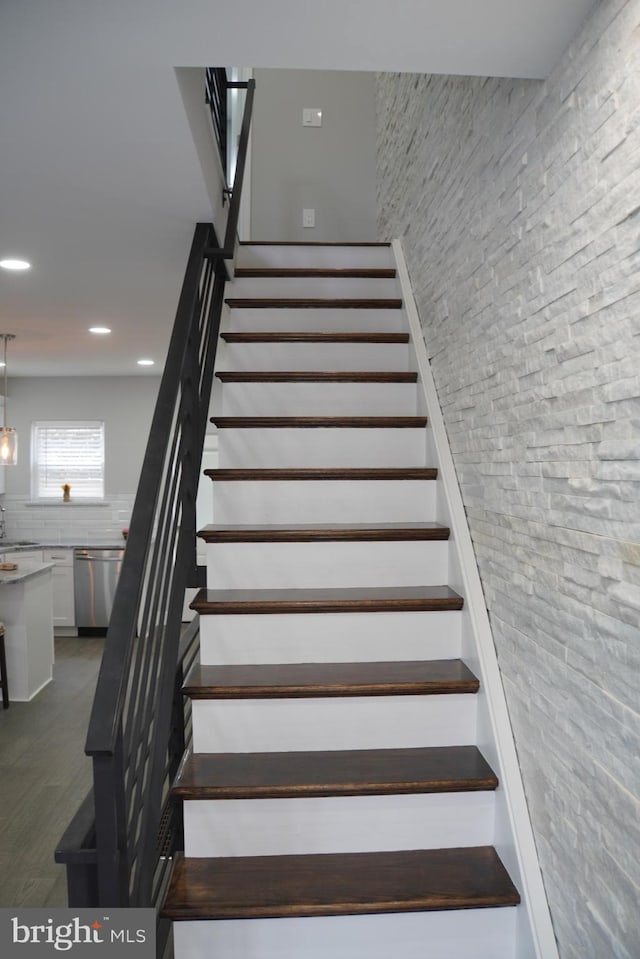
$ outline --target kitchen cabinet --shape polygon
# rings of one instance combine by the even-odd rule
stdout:
[[[44,562],[50,562],[54,564],[52,569],[53,595],[53,623],[57,633],[62,634],[70,630],[75,634],[74,570],[73,563],[73,549],[59,548],[44,548],[43,553]]]
[[[5,642],[10,696],[12,701],[29,701],[52,680],[52,670],[54,659],[54,648],[52,618],[52,585],[51,568],[40,563],[19,559],[17,571],[4,571],[0,577],[0,607],[5,628]]]

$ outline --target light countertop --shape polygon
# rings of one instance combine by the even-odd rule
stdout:
[[[25,580],[31,577],[54,568],[55,564],[51,562],[45,563],[29,560],[19,561],[17,556],[15,561],[18,567],[16,570],[0,570],[0,586],[14,584]]]
[[[0,553],[11,553],[44,549],[73,549],[77,548],[88,549],[124,549],[126,545],[126,541],[110,542],[91,543],[76,541],[63,543],[42,541],[36,542],[16,542],[11,540],[4,542],[0,538]]]

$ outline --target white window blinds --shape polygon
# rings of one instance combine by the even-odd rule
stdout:
[[[67,484],[71,487],[71,499],[104,499],[104,423],[95,421],[70,421],[62,422],[45,421],[32,423],[32,499],[62,499],[62,485]]]

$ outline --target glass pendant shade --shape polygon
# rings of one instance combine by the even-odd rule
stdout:
[[[17,465],[17,450],[18,440],[16,429],[5,427],[0,430],[0,465]]]
[[[4,341],[4,393],[3,426],[0,432],[0,465],[17,465],[17,432],[14,428],[7,427],[7,406],[8,400],[7,377],[7,341],[15,339],[15,334],[0,334],[0,338]]]

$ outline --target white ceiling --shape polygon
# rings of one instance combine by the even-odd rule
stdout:
[[[34,264],[30,272],[13,275],[0,270],[0,331],[18,334],[9,351],[9,376],[146,374],[134,362],[143,354],[157,359],[151,373],[160,373],[195,221],[211,219],[210,206],[173,71],[177,66],[236,65],[428,72],[542,78],[550,72],[595,0],[362,0],[108,0],[0,0],[0,256],[23,256]],[[97,340],[86,332],[89,324],[112,326],[113,336]]]

